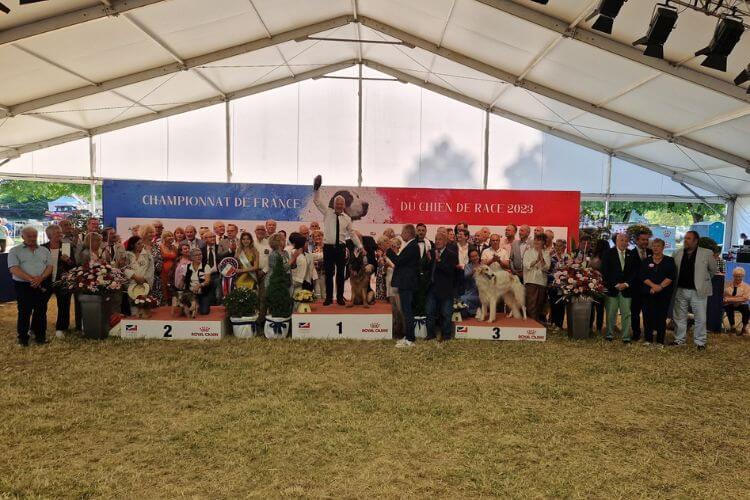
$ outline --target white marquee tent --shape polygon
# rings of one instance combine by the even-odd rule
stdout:
[[[319,171],[332,183],[393,186],[577,189],[590,199],[698,199],[727,202],[731,238],[750,227],[750,95],[731,80],[750,63],[750,34],[743,37],[730,56],[727,73],[705,68],[693,53],[709,43],[717,20],[689,9],[681,10],[677,26],[665,46],[665,60],[647,57],[630,43],[645,34],[656,0],[629,0],[616,20],[612,36],[593,31],[587,18],[599,0],[550,0],[547,6],[525,0],[52,0],[27,5],[1,0],[12,9],[0,18],[0,177],[64,180],[94,183],[105,177],[203,181],[306,183]]]

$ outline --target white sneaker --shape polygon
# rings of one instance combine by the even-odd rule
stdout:
[[[55,334],[56,338],[65,338],[65,335],[63,331],[61,330],[56,330]]]
[[[644,341],[643,344],[644,346],[648,346],[651,345],[651,342],[647,341]]]
[[[405,338],[398,341],[395,346],[398,348],[405,348],[412,347],[414,343],[415,342],[410,341]]]

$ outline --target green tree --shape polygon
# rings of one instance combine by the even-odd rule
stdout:
[[[30,201],[43,200],[53,200],[61,196],[67,196],[76,195],[87,201],[90,201],[90,186],[87,184],[63,183],[53,183],[34,181],[12,180],[2,180],[0,183],[0,200],[4,203],[22,203]],[[101,199],[101,186],[97,186],[97,199]]]
[[[609,208],[610,221],[615,223],[625,222],[633,210],[647,218],[650,224],[674,226],[678,225],[684,226],[703,221],[717,221],[724,220],[725,214],[725,206],[720,204],[714,204],[710,207],[701,202],[646,202],[612,201]],[[604,218],[604,203],[599,201],[584,201],[581,205],[581,213],[593,219]]]

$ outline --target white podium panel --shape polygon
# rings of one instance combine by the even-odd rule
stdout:
[[[537,322],[530,320],[518,320],[510,318],[500,320],[493,323],[480,322],[473,319],[455,324],[455,339],[486,340],[494,340],[499,341],[503,340],[518,341],[546,341],[546,328]]]
[[[161,310],[167,308],[161,308],[149,319],[125,318],[121,319],[120,337],[126,339],[151,339],[174,340],[220,340],[225,334],[223,312],[211,310],[211,314],[203,316],[197,316],[193,319],[183,317],[175,318]]]
[[[378,340],[392,339],[392,319],[391,314],[292,314],[292,339],[339,339]]]

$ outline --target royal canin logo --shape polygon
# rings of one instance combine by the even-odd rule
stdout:
[[[536,335],[536,330],[532,329],[528,329],[526,333],[529,335]]]
[[[203,326],[198,329],[203,333],[206,333],[210,331],[211,329],[211,328],[207,326]]]
[[[376,322],[372,322],[374,323],[370,323],[370,328],[377,329],[375,328],[380,328],[380,324]]]

